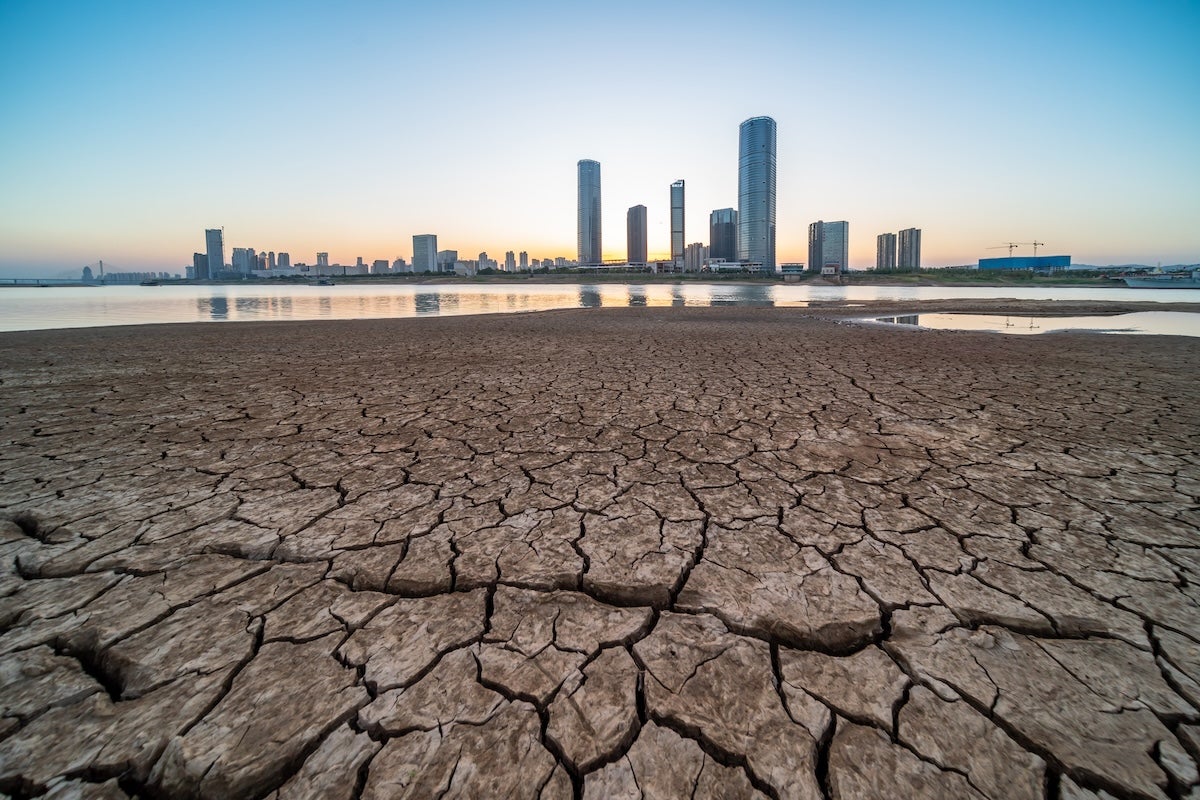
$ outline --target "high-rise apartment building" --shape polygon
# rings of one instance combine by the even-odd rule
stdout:
[[[223,229],[205,229],[208,273],[208,279],[216,279],[225,268],[224,261],[223,236]]]
[[[738,235],[737,260],[761,263],[765,271],[774,272],[776,267],[776,125],[772,117],[760,116],[741,122],[739,133],[738,200]]]
[[[254,251],[250,248],[235,247],[232,251],[231,264],[233,271],[242,274],[246,274],[257,267],[251,262],[255,260]]]
[[[809,225],[809,269],[817,272],[832,268],[838,273],[848,270],[848,222],[844,221],[827,222],[817,221]]]
[[[808,270],[817,273],[821,271],[823,255],[822,251],[823,245],[824,223],[820,221],[809,224],[808,237]]]
[[[713,210],[710,215],[710,225],[709,258],[714,259],[721,259],[732,262],[738,260],[737,247],[737,236],[738,214],[736,209],[731,208]]]
[[[903,270],[915,271],[921,269],[921,229],[911,228],[899,231],[899,250],[898,269]]]
[[[578,222],[577,251],[579,265],[599,264],[602,259],[601,220],[601,182],[600,165],[598,161],[584,159],[578,162]]]
[[[505,270],[509,272],[514,272],[516,269],[516,255],[514,251],[506,251],[505,258]]]
[[[627,262],[631,264],[647,264],[648,256],[647,231],[647,208],[643,205],[638,205],[627,209]]]
[[[876,271],[892,271],[896,269],[897,247],[897,238],[895,233],[884,233],[877,236],[877,248]]]
[[[529,268],[529,257],[527,251],[521,251],[519,254],[519,267],[521,270],[525,270]]]
[[[290,254],[287,252],[281,252],[277,254],[277,267],[280,269],[290,269],[291,265],[290,260]]]
[[[682,265],[685,257],[685,181],[681,179],[672,183],[670,188],[671,260],[677,265]]]
[[[329,256],[327,252],[319,252],[316,254],[317,266],[320,267],[329,267]]]
[[[273,270],[277,268],[277,264],[276,253],[273,251],[269,251],[268,256],[268,269]]]
[[[684,254],[684,258],[683,265],[686,272],[700,272],[704,266],[709,257],[709,248],[702,243],[693,243],[686,246]]]
[[[208,258],[206,253],[194,253],[193,258],[193,273],[192,277],[197,280],[208,280]],[[85,268],[85,272],[90,276],[91,272],[90,268]],[[85,282],[92,279],[85,276]]]
[[[437,270],[437,236],[432,234],[413,235],[413,255],[412,270],[415,273],[432,272]]]

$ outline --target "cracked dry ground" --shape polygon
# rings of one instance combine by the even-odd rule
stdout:
[[[772,309],[645,309],[426,320],[185,326],[10,334],[0,337],[0,471],[0,790],[16,796],[86,797],[989,798],[1197,797],[1200,748],[1200,469],[1195,340],[1064,335],[1036,338],[870,329]]]

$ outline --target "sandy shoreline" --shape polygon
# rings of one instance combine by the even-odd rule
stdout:
[[[420,319],[134,326],[0,334],[0,619],[0,791],[25,795],[223,797],[638,797],[1100,797],[1189,797],[1200,780],[1200,387],[1200,350],[1191,338],[1073,335],[1046,337],[878,329],[846,323],[864,308],[822,303],[811,308],[607,309]],[[1081,314],[1141,310],[1143,304],[934,301],[871,304],[868,314],[945,311]]]

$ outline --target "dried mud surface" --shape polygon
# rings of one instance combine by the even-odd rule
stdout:
[[[1198,798],[1200,781],[1200,349],[1193,338],[1074,335],[1039,337],[875,329],[796,310],[728,308],[579,311],[452,319],[171,326],[2,334],[0,349],[0,791],[16,797],[378,798],[407,797],[648,798]]]

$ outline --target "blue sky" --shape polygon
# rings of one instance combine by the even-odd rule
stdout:
[[[1200,262],[1200,2],[806,3],[799,2],[405,3],[58,3],[8,1],[0,6],[0,275],[72,270],[98,259],[130,269],[180,269],[203,244],[203,228],[224,225],[227,245],[292,252],[293,261],[312,261],[320,249],[343,263],[411,255],[412,234],[436,232],[440,245],[470,255],[526,249],[536,258],[575,253],[575,163],[582,157],[602,162],[605,253],[624,256],[626,208],[648,206],[651,254],[668,250],[668,186],[686,179],[688,241],[707,241],[707,213],[736,203],[737,127],[747,117],[766,113],[778,121],[778,255],[780,261],[805,261],[808,222],[849,219],[852,266],[873,266],[876,233],[920,226],[928,265],[972,263],[1003,241],[1040,241],[1085,263]]]

